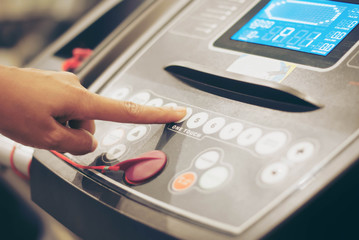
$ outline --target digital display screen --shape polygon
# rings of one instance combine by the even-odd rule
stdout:
[[[232,40],[246,42],[292,50],[324,56],[328,55],[356,26],[359,20],[359,8],[358,4],[324,0],[271,0],[253,17],[242,27],[229,38]]]

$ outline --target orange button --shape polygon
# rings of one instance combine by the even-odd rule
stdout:
[[[176,191],[181,191],[185,190],[189,188],[194,184],[196,180],[196,176],[195,173],[191,172],[187,172],[178,176],[174,181],[172,185],[172,189]]]

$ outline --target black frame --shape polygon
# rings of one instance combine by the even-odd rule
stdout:
[[[93,23],[85,29],[63,47],[55,53],[55,56],[63,58],[68,58],[72,57],[72,50],[77,47],[84,48],[88,48],[93,50],[108,36],[124,21],[126,20],[128,16],[134,12],[139,6],[145,2],[145,0],[122,0],[107,12],[104,14]]]
[[[218,39],[214,42],[214,46],[231,50],[272,58],[289,62],[321,68],[327,68],[333,66],[359,39],[359,24],[326,56],[317,55],[293,50],[247,42],[232,40],[231,37],[257,14],[270,0],[262,0],[230,28]],[[358,4],[358,0],[354,1],[335,1],[338,2],[344,2]]]

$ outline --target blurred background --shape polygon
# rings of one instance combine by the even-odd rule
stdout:
[[[0,0],[0,64],[5,65],[24,66],[67,30],[80,18],[101,1],[99,0]],[[29,183],[25,180],[20,178],[11,170],[0,164],[0,239],[23,239],[30,240],[34,239],[55,240],[64,240],[78,239],[78,237],[72,233],[31,201]]]
[[[0,0],[0,64],[9,65],[21,66],[27,63],[46,47],[50,43],[60,36],[63,33],[77,20],[93,7],[101,1],[99,0]]]

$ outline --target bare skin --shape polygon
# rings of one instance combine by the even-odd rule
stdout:
[[[95,131],[94,119],[128,123],[164,123],[173,122],[183,118],[186,113],[185,108],[171,108],[146,106],[135,104],[130,102],[113,100],[90,92],[81,86],[77,77],[73,73],[47,71],[25,68],[8,67],[0,65],[0,133],[22,144],[38,148],[53,150],[75,154],[83,154],[96,150],[97,142],[93,135]]]

